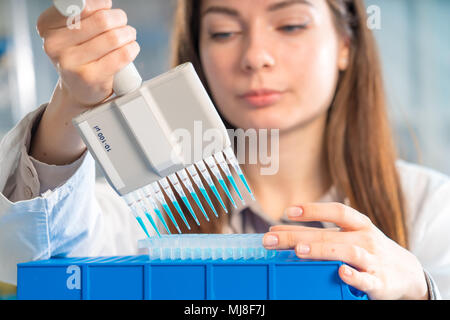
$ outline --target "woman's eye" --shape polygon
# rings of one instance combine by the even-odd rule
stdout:
[[[230,37],[234,33],[230,32],[223,32],[219,33],[213,33],[211,34],[211,38],[220,40],[221,39],[226,39]]]
[[[308,24],[304,24],[302,25],[287,25],[280,28],[280,29],[289,33],[291,33],[298,30],[305,29],[306,29],[307,25]]]

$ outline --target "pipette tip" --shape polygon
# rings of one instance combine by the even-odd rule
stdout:
[[[186,196],[182,197],[182,199],[184,203],[193,217],[197,225],[200,226],[200,223],[194,212],[192,207],[189,202],[187,198],[185,197]]]
[[[210,220],[206,212],[197,195],[195,192],[192,192],[191,194],[195,201],[197,205],[200,209],[208,222],[210,221]]]
[[[191,230],[191,228],[187,221],[185,216],[182,211],[181,207],[180,207],[178,202],[177,201],[173,201],[173,203],[180,216],[181,216],[184,222],[188,229],[189,230]]]
[[[178,232],[179,233],[181,234],[182,233],[172,213],[168,205],[166,204],[162,204],[163,207],[166,212],[169,216],[171,220],[176,228]]]

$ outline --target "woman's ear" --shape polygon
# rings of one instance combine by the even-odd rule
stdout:
[[[348,38],[342,38],[340,41],[338,56],[338,67],[340,71],[345,71],[348,67],[349,63],[350,51],[350,46]]]

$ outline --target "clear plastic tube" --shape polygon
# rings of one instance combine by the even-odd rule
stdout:
[[[201,224],[196,216],[194,211],[179,181],[177,176],[175,174],[171,174],[170,176],[169,174],[169,179],[177,192],[188,209],[195,221],[198,226]]]
[[[167,179],[168,178],[164,178],[159,181],[164,191],[167,195],[171,201],[184,222],[188,229],[191,230],[191,228],[188,223],[185,216],[182,211],[171,188]],[[179,186],[174,186],[177,192],[180,193],[177,187]],[[184,201],[183,197],[180,195],[182,197],[183,201]]]
[[[196,163],[196,165],[198,169],[204,178],[207,182],[214,194],[217,199],[220,203],[225,212],[228,213],[228,211],[218,192],[212,179],[203,161],[200,161]]]
[[[215,160],[216,160],[220,167],[227,177],[227,178],[231,184],[238,195],[243,205],[245,205],[245,202],[236,183],[234,178],[231,173],[222,152],[219,152],[214,155]]]
[[[255,200],[255,198],[245,177],[241,169],[234,153],[230,146],[224,150],[224,153],[226,157],[229,162],[233,167],[243,183],[253,200]]]
[[[149,232],[148,231],[139,213],[139,208],[137,205],[137,200],[136,196],[132,193],[131,193],[124,196],[123,197],[127,204],[130,208],[132,213],[148,238],[150,238]],[[155,224],[152,224],[155,230],[159,237],[161,237],[161,236]]]
[[[230,192],[220,172],[219,168],[218,168],[214,158],[211,156],[204,159],[204,160],[215,176],[219,182],[219,183],[229,199],[232,203],[235,208],[237,208],[237,206],[233,198],[232,197]]]
[[[218,219],[218,215],[216,210],[204,186],[199,175],[198,174],[197,170],[194,165],[192,165],[186,168],[195,183],[206,200],[208,204],[213,211],[216,217]],[[179,172],[185,171],[183,172],[187,173],[185,172],[187,171],[183,170]]]
[[[181,231],[169,207],[159,186],[157,182],[153,182],[151,185],[152,189],[157,200],[158,200],[176,228],[181,235]]]
[[[185,170],[182,170],[178,172],[177,173],[181,180],[183,184],[189,192],[200,209],[208,222],[210,221],[208,216],[203,206],[200,201],[196,192]],[[179,186],[179,181],[177,176],[175,175],[170,175],[169,178],[171,180],[172,184],[177,183],[178,183]],[[180,184],[180,189],[182,190],[181,186]]]
[[[137,205],[139,205],[141,209],[144,213],[150,223],[155,230],[157,229],[157,225],[151,214],[152,210],[151,206],[149,206],[147,201],[146,196],[142,189],[138,189],[134,193],[138,198],[137,202],[136,200]]]
[[[153,210],[156,214],[158,218],[161,222],[163,226],[168,234],[172,234],[171,233],[167,224],[161,212],[158,207],[158,206],[153,197],[154,197],[151,188],[148,186],[142,187],[142,191],[145,195],[145,200],[147,203]]]

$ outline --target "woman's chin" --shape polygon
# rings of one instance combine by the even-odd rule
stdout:
[[[280,131],[284,130],[289,129],[290,126],[287,126],[286,123],[281,123],[273,121],[265,121],[257,122],[253,121],[243,122],[242,120],[234,127],[240,128],[246,130],[252,130],[250,129],[257,130],[265,129],[268,130],[280,130]]]
[[[297,110],[290,107],[287,107],[283,104],[277,104],[272,106],[260,108],[247,108],[241,107],[237,108],[233,108],[233,110],[223,110],[222,112],[232,125],[238,128],[247,129],[277,129],[282,130],[291,128],[301,122],[304,115]]]
[[[236,128],[240,128],[245,130],[250,129],[258,130],[263,129],[271,130],[272,129],[284,130],[288,129],[293,126],[299,121],[292,123],[292,119],[277,119],[277,117],[262,117],[260,118],[252,116],[253,117],[246,117],[243,115],[242,117],[233,119],[230,121]]]

